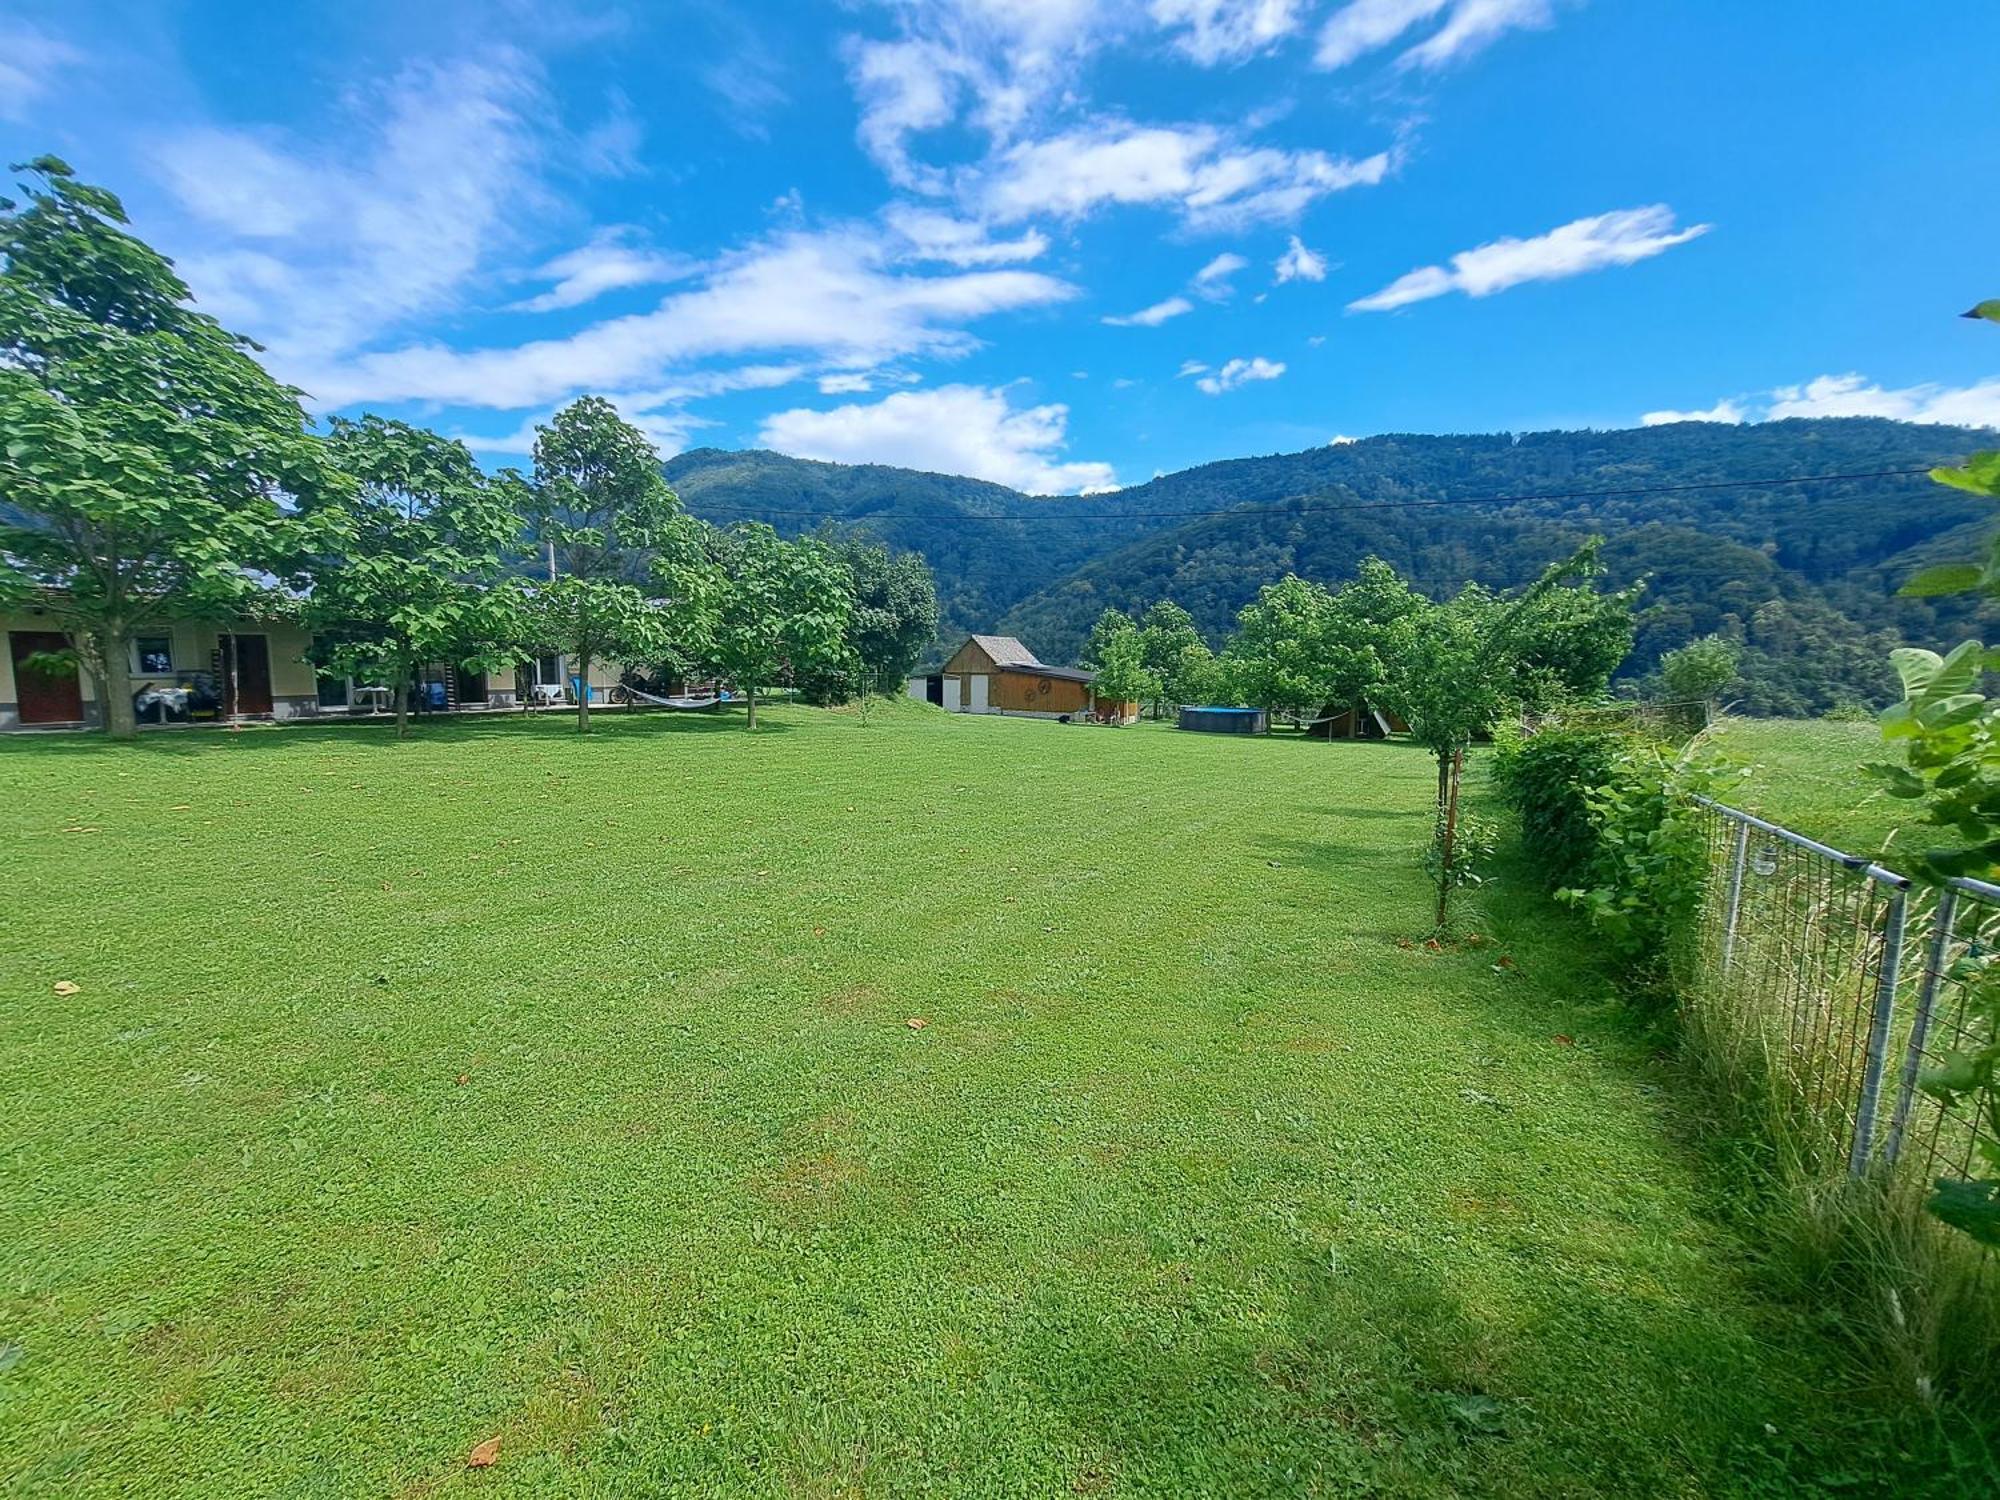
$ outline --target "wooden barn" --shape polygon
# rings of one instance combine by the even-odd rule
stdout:
[[[909,693],[953,711],[1051,718],[1109,713],[1123,719],[1137,717],[1138,705],[1097,700],[1092,688],[1092,672],[1044,664],[1015,637],[974,634],[950,658],[939,672],[909,679]]]

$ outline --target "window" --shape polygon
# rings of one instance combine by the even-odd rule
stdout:
[[[136,674],[144,676],[171,676],[174,671],[170,638],[166,636],[141,636],[134,639]]]
[[[347,708],[350,703],[351,679],[323,675],[318,678],[318,703],[321,708]]]
[[[553,686],[561,686],[563,682],[560,655],[545,655],[535,658],[535,681],[538,685]]]

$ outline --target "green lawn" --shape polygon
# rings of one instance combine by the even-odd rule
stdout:
[[[1917,805],[1887,796],[1861,766],[1870,761],[1900,761],[1902,747],[1886,744],[1877,725],[1871,723],[1731,718],[1721,721],[1712,732],[1713,747],[1750,770],[1750,775],[1724,793],[1732,803],[1852,853],[1881,856],[1886,850],[1891,864],[1899,863],[1898,851],[1922,849],[1926,831],[1912,822]]]
[[[23,1494],[331,1495],[1674,1495],[1865,1493],[1890,1479],[1902,1436],[1855,1390],[1808,1312],[1767,1302],[1678,1131],[1668,1077],[1583,963],[1577,929],[1521,889],[1478,922],[1497,941],[1442,953],[1397,941],[1423,928],[1429,760],[1406,746],[1222,738],[960,716],[904,705],[873,719],[784,707],[753,737],[733,721],[604,715],[588,740],[554,718],[425,726],[404,746],[369,726],[158,735],[131,749],[60,736],[0,742],[0,836],[14,908],[0,949],[0,1489]],[[498,1434],[498,1464],[468,1472],[467,1451]]]

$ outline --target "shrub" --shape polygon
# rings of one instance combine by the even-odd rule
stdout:
[[[1584,792],[1595,843],[1581,884],[1558,891],[1557,898],[1584,912],[1622,966],[1639,980],[1666,990],[1669,946],[1675,937],[1690,930],[1704,890],[1708,860],[1703,814],[1692,798],[1715,790],[1722,767],[1691,748],[1676,754],[1650,741],[1631,740],[1615,753],[1604,779]]]
[[[1602,729],[1553,729],[1530,736],[1503,736],[1493,771],[1504,796],[1519,817],[1525,846],[1532,862],[1552,890],[1586,881],[1598,843],[1588,798],[1591,789],[1605,785],[1616,757],[1629,740],[1624,734]]]

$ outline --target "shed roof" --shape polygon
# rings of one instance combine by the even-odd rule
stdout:
[[[1094,681],[1095,673],[1079,669],[1055,667],[1038,662],[1025,663],[999,664],[997,670],[1004,673],[1033,677],[1043,677],[1086,684]]]
[[[976,644],[1000,667],[1016,666],[1025,667],[1038,667],[1042,665],[1032,652],[1017,638],[974,633],[970,638]]]

